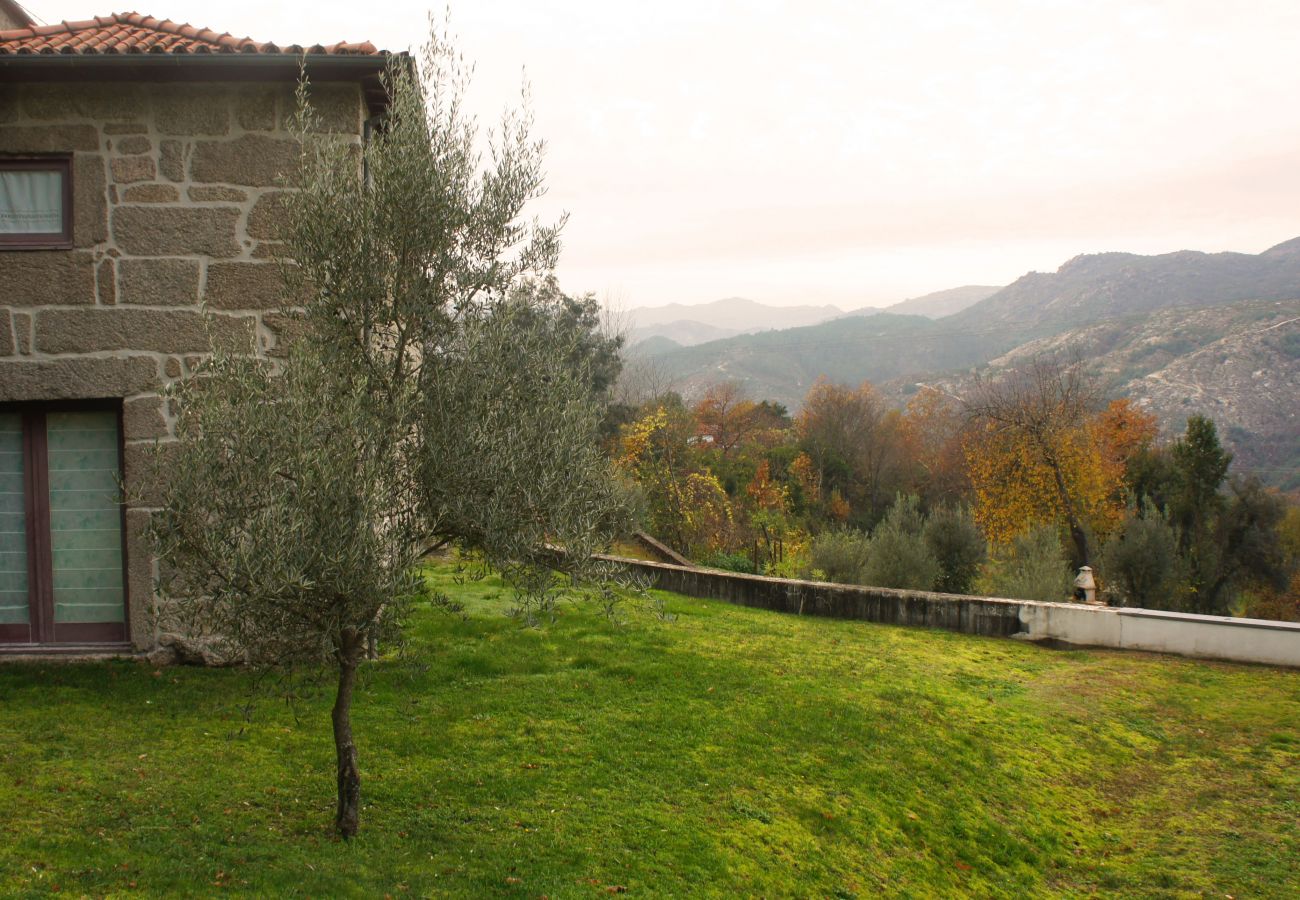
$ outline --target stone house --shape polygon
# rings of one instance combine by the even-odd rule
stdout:
[[[167,439],[173,423],[159,391],[188,373],[215,337],[253,335],[260,352],[274,353],[278,324],[273,310],[280,288],[274,241],[278,196],[292,181],[297,147],[287,130],[301,64],[305,64],[322,127],[361,143],[385,102],[379,78],[390,56],[368,43],[281,47],[131,13],[47,26],[35,25],[13,0],[0,0],[0,518],[0,653],[150,651],[157,643],[153,598],[154,567],[145,533],[152,496],[141,462],[151,443]]]

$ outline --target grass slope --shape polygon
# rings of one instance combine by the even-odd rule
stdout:
[[[329,835],[333,783],[327,695],[305,698],[294,707],[264,699],[250,722],[238,713],[250,681],[245,672],[152,668],[134,663],[0,666],[0,892],[8,894],[345,896],[422,895],[596,897],[621,890],[640,895],[1013,896],[1115,892],[1153,896],[1296,896],[1300,887],[1300,672],[1101,652],[1056,652],[1011,641],[782,615],[667,595],[673,623],[644,616],[622,625],[570,608],[541,630],[502,617],[510,596],[495,580],[459,585],[449,569],[430,575],[468,605],[464,620],[425,610],[415,617],[410,655],[369,666],[354,711],[364,778],[362,834],[346,846]]]

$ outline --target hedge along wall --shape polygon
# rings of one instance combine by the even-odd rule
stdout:
[[[1300,667],[1300,624],[1198,615],[1130,608],[1100,607],[791,580],[611,557],[650,579],[653,588],[786,613],[825,616],[908,626],[931,627],[971,634],[1013,638],[1057,644],[1151,651],[1230,661]]]

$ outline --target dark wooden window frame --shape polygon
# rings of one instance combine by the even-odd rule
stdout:
[[[46,413],[109,410],[116,413],[118,436],[118,472],[123,472],[124,456],[122,402],[118,399],[101,400],[0,403],[0,412],[21,413],[23,427],[24,478],[29,604],[31,613],[29,625],[0,624],[0,647],[31,646],[38,649],[77,644],[124,644],[128,642],[131,602],[128,573],[125,502],[120,505],[123,600],[123,621],[119,623],[54,623],[52,543],[48,475],[48,443],[45,422]]]
[[[34,250],[71,249],[73,245],[73,181],[72,172],[73,158],[71,154],[39,156],[0,156],[0,171],[53,171],[61,173],[62,233],[34,233],[0,234],[0,250]]]

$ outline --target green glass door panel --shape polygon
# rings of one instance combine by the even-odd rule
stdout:
[[[28,592],[28,574],[22,421],[21,415],[16,413],[0,413],[0,625],[29,625],[30,611]]]
[[[124,600],[117,414],[111,411],[49,412],[46,417],[54,610],[55,624],[115,623],[124,621]]]

